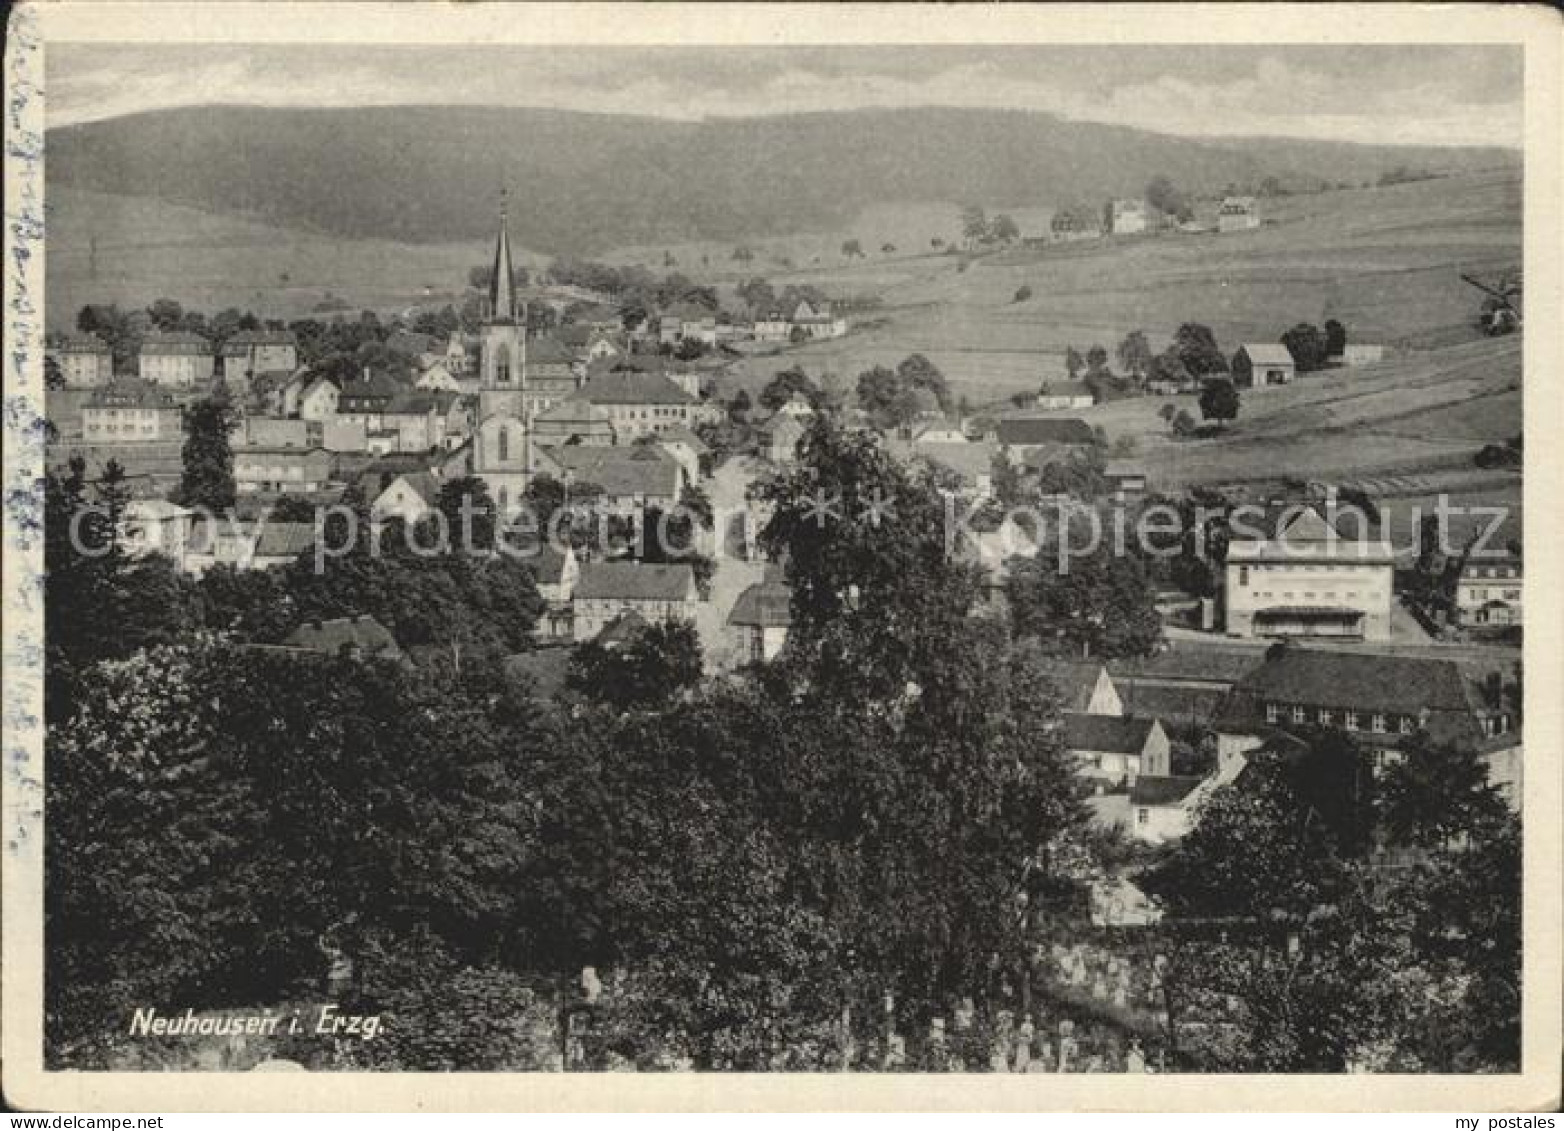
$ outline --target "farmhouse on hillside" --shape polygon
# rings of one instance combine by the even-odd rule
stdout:
[[[1296,375],[1296,363],[1287,347],[1279,344],[1245,343],[1234,353],[1231,366],[1234,387],[1253,389],[1292,383]]]
[[[1224,199],[1218,208],[1217,225],[1219,234],[1255,229],[1261,225],[1255,198],[1251,196],[1231,196]]]

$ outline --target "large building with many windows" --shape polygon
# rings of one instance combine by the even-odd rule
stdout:
[[[1345,509],[1333,514],[1334,524],[1314,505],[1295,504],[1273,509],[1242,528],[1236,525],[1228,547],[1223,590],[1226,633],[1238,637],[1303,637],[1377,641],[1390,640],[1394,555],[1392,546],[1362,513]]]

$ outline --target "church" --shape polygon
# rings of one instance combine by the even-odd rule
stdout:
[[[472,473],[485,481],[501,515],[508,515],[520,508],[535,466],[530,421],[536,410],[537,390],[529,389],[527,374],[527,335],[525,310],[516,295],[505,198],[503,193],[489,290],[488,317],[481,330],[478,401],[472,453]],[[550,388],[548,400],[556,399],[560,392]]]

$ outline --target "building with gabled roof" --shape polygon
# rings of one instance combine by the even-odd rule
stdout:
[[[1289,384],[1296,378],[1296,363],[1288,347],[1280,344],[1245,343],[1234,353],[1231,365],[1232,380],[1235,387],[1254,389]]]
[[[283,642],[284,646],[305,651],[352,658],[402,660],[404,656],[392,633],[370,615],[357,616],[305,622],[288,635]]]
[[[242,382],[264,372],[291,372],[298,367],[297,337],[291,330],[240,330],[229,336],[221,347],[222,372],[226,381]]]
[[[1343,731],[1386,757],[1400,757],[1397,751],[1417,734],[1425,734],[1432,744],[1472,752],[1484,759],[1492,783],[1517,798],[1521,779],[1521,737],[1507,708],[1489,702],[1454,660],[1435,657],[1339,651],[1289,645],[1270,648],[1263,663],[1234,686],[1214,720],[1219,756],[1252,751],[1266,742],[1271,735],[1313,726]]]
[[[411,527],[436,508],[442,484],[435,474],[425,469],[399,473],[371,503],[371,517],[376,520],[398,519]],[[450,537],[454,540],[460,536],[458,531],[450,531]]]
[[[1324,511],[1314,503],[1270,506],[1255,518],[1236,510],[1224,571],[1223,602],[1226,633],[1239,637],[1313,637],[1375,641],[1390,639],[1395,555],[1391,545],[1363,512],[1343,506]]]
[[[1064,449],[1092,447],[1096,441],[1093,431],[1085,421],[1077,418],[1041,417],[1007,417],[996,422],[994,436],[998,443],[1007,449],[1021,453],[1034,448]]]
[[[609,411],[586,400],[567,398],[539,412],[532,420],[532,435],[537,444],[546,447],[573,444],[592,446],[611,446],[616,443],[617,435]]]
[[[1121,716],[1126,713],[1113,679],[1102,661],[1047,657],[1040,665],[1060,700],[1060,709],[1067,712],[1098,715]]]
[[[214,354],[212,343],[202,335],[185,331],[154,331],[143,336],[138,358],[138,374],[142,379],[166,388],[189,389],[210,381],[214,374]]]
[[[768,570],[766,578],[740,593],[726,621],[728,642],[733,654],[745,662],[769,661],[777,657],[784,650],[792,623],[791,604],[792,592],[775,570]]]
[[[620,443],[627,443],[639,436],[659,433],[675,426],[691,427],[696,399],[667,376],[661,360],[632,356],[608,361],[589,367],[586,382],[572,394],[572,399],[588,402],[606,411]]]
[[[57,365],[66,387],[74,389],[98,388],[111,381],[113,376],[113,362],[112,351],[108,343],[96,334],[81,333],[64,336],[47,345],[45,356]]]
[[[182,436],[183,412],[172,395],[157,385],[134,379],[123,379],[97,388],[84,403],[81,410],[82,433],[84,442],[97,445],[167,441]]]
[[[1070,711],[1063,714],[1063,739],[1065,747],[1077,760],[1077,775],[1109,783],[1132,782],[1143,773],[1166,774],[1171,754],[1171,744],[1159,720],[1147,718]]]
[[[1217,219],[1217,230],[1221,233],[1256,229],[1260,226],[1260,219],[1255,198],[1251,196],[1228,196],[1222,200],[1218,208]]]
[[[688,563],[657,564],[626,560],[589,563],[581,566],[572,598],[574,639],[578,642],[595,638],[613,620],[626,613],[634,613],[649,622],[693,621],[697,613],[700,595],[693,569]]]
[[[591,485],[602,491],[595,505],[609,512],[629,514],[640,508],[668,509],[677,504],[681,495],[683,471],[675,459],[655,446],[610,447],[569,444],[537,449],[536,470],[570,485]]]

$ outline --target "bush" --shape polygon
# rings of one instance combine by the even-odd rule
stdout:
[[[1013,301],[1017,303],[1028,301],[1033,295],[1032,289],[1027,285],[1023,285],[1017,289],[1014,295]]]

